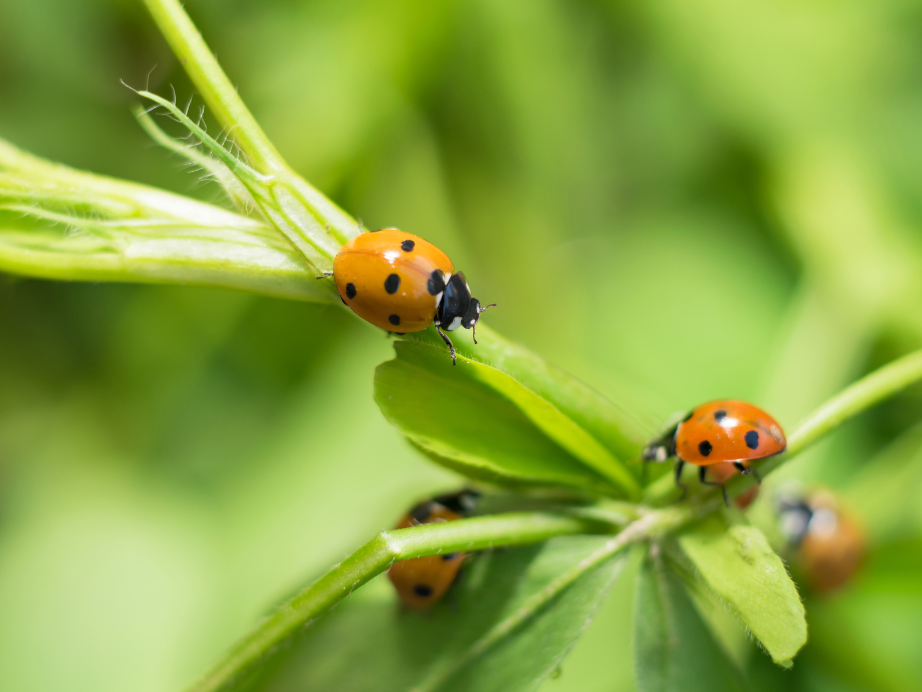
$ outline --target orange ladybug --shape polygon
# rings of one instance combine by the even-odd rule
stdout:
[[[456,552],[405,560],[394,563],[386,573],[393,584],[404,607],[411,610],[424,610],[439,601],[453,584],[458,575],[466,552]],[[468,516],[473,509],[478,494],[468,489],[457,493],[441,496],[416,506],[396,525],[398,529],[424,524],[456,520]]]
[[[736,400],[719,400],[702,405],[694,409],[661,437],[647,445],[642,454],[646,461],[663,462],[676,455],[675,482],[685,491],[685,487],[681,482],[682,470],[685,462],[699,466],[699,480],[706,485],[721,484],[726,502],[727,496],[723,484],[729,477],[725,470],[717,471],[723,479],[709,483],[706,477],[707,467],[728,463],[744,475],[752,472],[750,462],[784,452],[786,439],[780,425],[766,412],[748,403]]]
[[[789,544],[797,548],[797,561],[806,581],[817,593],[826,594],[844,586],[858,570],[866,552],[866,540],[864,532],[856,519],[840,507],[834,495],[828,491],[814,491],[805,496],[789,493],[781,493],[777,501],[778,514],[782,532]]]
[[[451,261],[441,250],[418,236],[395,229],[384,229],[379,231],[361,234],[347,243],[334,258],[333,271],[317,278],[333,277],[342,300],[358,315],[375,326],[399,334],[421,331],[434,322],[436,329],[449,348],[452,361],[456,365],[455,349],[450,339],[442,330],[452,331],[460,327],[474,330],[481,313],[493,305],[482,306],[479,300],[472,297],[469,286],[461,272],[455,272]]]

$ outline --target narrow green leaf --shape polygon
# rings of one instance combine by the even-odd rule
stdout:
[[[173,152],[185,158],[197,167],[208,172],[220,186],[239,212],[246,214],[255,209],[255,202],[243,186],[226,165],[216,158],[198,150],[196,144],[174,139],[165,133],[155,122],[147,111],[137,105],[133,110],[135,116],[141,126],[154,141]]]
[[[158,189],[81,172],[34,157],[0,140],[0,271],[49,279],[97,281],[127,281],[227,287],[295,299],[330,302],[336,299],[326,282],[317,282],[308,264],[284,238],[262,221]]]
[[[230,172],[251,197],[263,216],[300,251],[316,272],[331,270],[333,258],[345,242],[360,232],[357,223],[345,233],[335,233],[326,218],[306,194],[307,184],[286,170],[261,173],[232,154],[174,103],[148,91],[138,91],[139,95],[154,102],[166,110],[193,134]],[[331,203],[324,198],[325,206],[332,207]]]
[[[635,618],[634,623],[636,680],[639,692],[710,692],[737,691],[745,689],[739,674],[717,643],[695,608],[679,578],[663,566],[663,561],[657,556],[649,556],[639,572],[635,594]]]
[[[480,554],[472,558],[457,586],[445,600],[427,613],[402,612],[388,583],[382,576],[309,630],[294,644],[284,663],[258,682],[258,689],[268,692],[295,690],[369,692],[471,692],[528,692],[536,689],[554,671],[589,624],[624,565],[624,557],[616,557],[585,571],[579,578],[535,607],[535,597],[606,543],[606,538],[581,536]]]
[[[807,641],[807,627],[804,608],[796,589],[780,558],[771,548],[763,534],[755,527],[744,525],[729,526],[719,517],[711,516],[695,524],[678,537],[680,547],[697,569],[704,582],[726,603],[778,664],[787,666]]]
[[[477,325],[477,345],[473,343],[472,334],[459,330],[451,334],[459,353],[470,359],[486,363],[510,375],[530,390],[547,400],[605,446],[612,455],[624,462],[637,458],[641,447],[649,438],[652,431],[646,428],[631,414],[582,381],[517,344],[506,339],[483,323]],[[406,336],[410,340],[419,340],[441,346],[440,338],[432,330]]]
[[[444,347],[421,342],[404,341],[395,343],[397,358],[378,367],[375,383],[375,397],[385,416],[417,445],[447,465],[471,477],[516,484],[564,485],[616,494],[636,494],[637,486],[629,472],[591,436],[551,404],[526,388],[505,373],[459,355],[458,367],[453,367]]]
[[[317,252],[325,270],[332,256],[323,257],[329,251],[336,252],[340,246],[360,233],[356,221],[292,170],[282,158],[249,111],[232,83],[209,50],[199,29],[192,23],[179,0],[144,0],[152,16],[190,78],[223,128],[230,135],[254,169],[274,180],[274,189],[267,190],[277,203],[270,205],[274,223],[279,223],[282,231],[309,258]]]

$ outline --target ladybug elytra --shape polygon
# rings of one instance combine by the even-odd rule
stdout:
[[[753,461],[781,453],[786,447],[786,440],[781,427],[768,413],[748,403],[736,400],[719,400],[702,405],[694,409],[660,438],[650,443],[643,451],[642,456],[646,461],[663,462],[676,455],[675,482],[685,492],[685,487],[681,482],[681,474],[685,462],[699,466],[699,480],[706,485],[720,485],[727,500],[724,484],[731,475],[730,468],[744,474],[755,472],[749,464]],[[708,480],[707,475],[709,468],[713,480]]]
[[[776,500],[780,528],[788,543],[797,549],[797,563],[807,583],[819,594],[825,594],[844,586],[858,570],[866,552],[866,540],[864,531],[858,521],[840,506],[835,496],[830,491],[820,490],[807,493],[780,492]]]
[[[442,598],[456,580],[467,552],[455,552],[404,560],[395,563],[388,569],[387,576],[393,584],[404,607],[411,610],[422,610],[432,606]],[[478,496],[474,491],[466,490],[457,493],[441,496],[414,506],[395,528],[399,529],[425,524],[458,520],[469,515]]]
[[[473,297],[463,274],[454,270],[451,260],[438,248],[418,236],[395,229],[385,229],[375,232],[364,233],[349,241],[334,258],[333,271],[317,278],[333,276],[342,301],[358,315],[375,326],[399,334],[421,331],[433,323],[449,349],[453,364],[456,364],[455,348],[445,331],[453,331],[460,327],[474,330],[481,313],[493,305],[482,306],[479,300]]]

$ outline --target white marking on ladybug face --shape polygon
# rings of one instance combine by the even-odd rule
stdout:
[[[435,301],[437,306],[441,304],[443,296],[444,296],[444,291],[435,295]]]
[[[461,316],[455,316],[452,320],[450,324],[443,328],[447,331],[454,331],[460,326],[462,318]]]
[[[837,526],[838,518],[835,512],[827,508],[822,508],[815,511],[812,516],[809,523],[809,531],[820,537],[827,538],[835,533]]]
[[[657,462],[665,462],[667,459],[667,452],[666,448],[661,446],[662,447],[657,448],[655,456]]]
[[[791,542],[799,542],[806,533],[810,518],[806,513],[799,511],[789,511],[781,513],[781,530],[783,535]]]

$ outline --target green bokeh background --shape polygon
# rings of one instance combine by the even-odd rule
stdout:
[[[788,427],[851,379],[922,344],[922,1],[612,0],[380,0],[190,0],[188,10],[271,139],[294,168],[371,227],[399,226],[445,248],[484,302],[499,302],[486,321],[636,411],[651,429],[671,412],[717,396],[747,398],[768,407]],[[0,277],[0,690],[168,692],[187,682],[285,593],[348,553],[424,494],[459,483],[413,451],[381,417],[371,398],[373,368],[392,354],[384,336],[337,307],[304,305],[218,290],[50,283]],[[812,639],[792,674],[771,669],[729,622],[723,639],[760,689],[895,690],[922,689],[922,442],[913,427],[922,416],[922,391],[915,389],[865,415],[783,473],[841,489],[868,525],[876,550],[852,589],[829,600],[807,599]],[[217,201],[221,194],[149,141],[129,113],[137,98],[118,81],[187,99],[193,90],[138,1],[132,0],[34,0],[0,4],[0,135],[28,151],[75,166]],[[625,578],[547,691],[631,691],[631,581]]]

